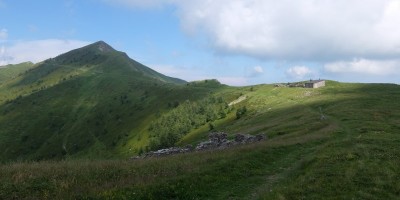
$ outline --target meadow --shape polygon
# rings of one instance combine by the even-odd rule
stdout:
[[[198,152],[157,158],[130,160],[128,156],[117,156],[113,158],[67,158],[60,161],[20,161],[6,162],[0,166],[0,198],[5,199],[188,199],[397,199],[400,194],[400,158],[400,102],[400,86],[392,84],[364,84],[327,81],[327,87],[316,89],[277,87],[270,85],[261,85],[245,87],[219,87],[211,94],[223,96],[231,102],[241,96],[246,96],[245,100],[233,106],[236,109],[245,105],[248,111],[238,120],[233,112],[214,122],[215,130],[227,132],[231,138],[236,133],[256,134],[263,133],[268,136],[268,141],[224,150]],[[205,125],[194,129],[181,138],[177,145],[195,144],[206,139],[210,130]]]

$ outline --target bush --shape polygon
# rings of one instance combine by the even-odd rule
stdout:
[[[240,108],[236,111],[236,118],[239,119],[247,112],[247,108],[244,106]]]

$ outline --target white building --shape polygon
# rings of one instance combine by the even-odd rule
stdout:
[[[311,81],[307,81],[304,86],[306,87],[304,88],[315,88],[324,87],[325,85],[325,80],[309,80]]]

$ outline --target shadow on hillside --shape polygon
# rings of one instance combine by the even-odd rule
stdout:
[[[115,149],[116,142],[127,140],[128,131],[149,119],[148,117],[155,115],[157,111],[149,105],[143,107],[144,111],[134,111],[134,105],[123,107],[127,104],[120,104],[108,108],[112,99],[91,112],[83,110],[74,110],[74,106],[79,105],[79,101],[64,107],[59,97],[65,96],[67,100],[69,94],[62,90],[57,92],[57,88],[52,88],[54,98],[38,93],[31,96],[23,97],[16,102],[0,106],[0,111],[3,116],[0,120],[1,158],[5,160],[18,158],[25,159],[41,159],[62,158],[65,154],[63,147],[65,134],[69,134],[75,141],[72,145],[76,144],[76,152],[85,151],[95,146],[99,152],[110,152],[110,149]],[[271,138],[286,138],[297,137],[313,133],[350,133],[356,135],[369,132],[383,131],[389,133],[400,133],[400,106],[398,100],[400,96],[400,86],[387,84],[345,84],[333,83],[333,85],[315,90],[322,93],[314,100],[310,100],[300,103],[294,101],[292,106],[269,110],[259,113],[255,111],[249,111],[248,115],[222,128],[229,133],[265,133]],[[170,98],[158,96],[153,98],[163,98],[172,99],[178,97],[169,93]],[[179,98],[183,100],[189,96],[183,91]],[[206,90],[192,97],[206,95]],[[322,121],[320,107],[326,119]],[[39,151],[56,153],[45,154],[39,153]],[[146,109],[153,109],[151,113],[147,113]],[[51,109],[53,105],[57,105],[57,109]],[[67,125],[76,128],[66,129]],[[306,90],[301,87],[294,90]],[[74,133],[67,132],[74,130]],[[138,118],[133,116],[142,116]]]

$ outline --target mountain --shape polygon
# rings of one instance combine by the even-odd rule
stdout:
[[[139,63],[134,60],[129,58],[127,54],[123,52],[119,52],[114,49],[106,43],[102,41],[97,42],[92,44],[69,52],[61,55],[55,58],[56,63],[63,65],[63,64],[81,66],[89,64],[99,64],[101,63],[106,64],[110,67],[115,66],[123,66],[132,70],[148,78],[155,79],[163,82],[170,83],[184,84],[186,81],[175,78],[169,77],[159,73]]]
[[[172,109],[172,104],[178,104],[187,100],[196,100],[204,98],[211,92],[223,86],[218,84],[214,87],[198,84],[185,84],[185,81],[163,75],[129,58],[125,53],[117,51],[104,42],[100,41],[95,43],[66,53],[31,66],[23,72],[0,85],[0,160],[29,160],[77,158],[107,158],[136,154],[140,148],[145,148],[149,142],[148,130],[149,122],[159,115]]]

